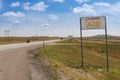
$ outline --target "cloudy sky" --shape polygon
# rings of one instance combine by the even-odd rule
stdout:
[[[4,36],[5,32],[4,31],[9,29],[11,37],[12,36],[36,36],[34,35],[43,36],[66,36],[70,35],[79,36],[79,21],[80,17],[95,16],[106,16],[107,20],[107,24],[108,34],[118,36],[120,36],[120,0],[0,0],[0,36]],[[93,35],[104,34],[104,29],[100,30],[84,30],[83,33],[84,36],[89,36]]]

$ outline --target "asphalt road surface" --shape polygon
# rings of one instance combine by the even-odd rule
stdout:
[[[24,43],[10,44],[0,45],[0,80],[32,80],[31,75],[30,65],[29,62],[28,57],[28,53],[30,50],[34,50],[35,49],[43,46],[43,42],[41,41],[39,42]],[[58,41],[60,40],[52,40],[48,41],[45,41],[45,45],[47,45]]]

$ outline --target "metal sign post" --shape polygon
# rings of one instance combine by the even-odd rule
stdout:
[[[81,17],[80,20],[80,33],[81,45],[81,66],[82,68],[84,63],[83,62],[83,46],[82,42],[83,44],[82,39],[82,30],[81,21]]]
[[[109,70],[109,66],[108,53],[108,47],[107,34],[107,28],[106,21],[106,17],[105,20],[105,32],[106,44],[106,63],[107,69],[106,68],[107,73]]]
[[[108,72],[109,70],[109,66],[108,53],[108,47],[107,34],[107,28],[106,21],[106,17],[102,16],[98,16],[94,17],[81,17],[80,20],[80,32],[81,46],[81,66],[85,65],[84,64],[83,60],[84,62],[83,57],[83,48],[82,35],[82,30],[95,29],[105,29],[105,33],[106,45],[106,69],[107,67],[106,71]]]

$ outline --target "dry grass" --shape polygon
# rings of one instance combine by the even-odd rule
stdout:
[[[18,43],[26,42],[27,37],[0,37],[0,44],[5,44]],[[54,37],[29,37],[32,42],[35,41],[49,40],[58,39]]]
[[[93,77],[93,80],[120,80],[120,51],[119,53],[120,47],[120,43],[113,42],[109,42],[109,58],[110,70],[107,74],[106,71],[106,56],[105,51],[106,53],[105,47],[105,43],[103,41],[99,41],[99,42],[95,40],[95,41],[85,39],[83,42],[85,43],[83,44],[84,50],[84,67],[79,67],[81,64],[80,46],[81,45],[63,45],[65,44],[60,45],[56,45],[47,47],[41,50],[38,54],[42,56],[45,56],[57,61],[65,66],[63,67],[62,67],[66,74],[69,75],[70,78],[70,74],[75,74],[75,73],[76,71],[73,69],[77,69],[78,70],[77,72],[76,75],[82,77],[79,77],[75,78],[75,75],[70,79],[73,80],[91,80]],[[61,42],[66,43],[76,43],[80,44],[80,41],[76,39],[64,41]],[[74,73],[68,73],[71,71],[65,71],[70,69],[74,71],[72,72]],[[84,75],[84,79],[83,77],[80,75]],[[68,68],[64,67],[67,66]],[[86,73],[86,78],[85,76]]]

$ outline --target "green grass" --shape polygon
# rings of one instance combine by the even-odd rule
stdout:
[[[105,51],[106,53],[105,47],[105,43],[103,42],[95,42],[95,40],[93,44],[93,42],[89,42],[89,39],[88,41],[84,41],[83,48],[84,46],[84,66],[83,68],[77,67],[81,65],[81,58],[80,49],[80,45],[64,45],[65,44],[60,45],[56,45],[47,47],[43,49],[41,49],[41,50],[37,55],[39,54],[39,56],[49,57],[69,67],[79,69],[77,68],[82,69],[90,73],[95,77],[96,77],[96,80],[120,80],[120,43],[110,42],[109,43],[109,49],[108,47],[109,53],[109,60],[110,68],[110,72],[106,73],[106,56]],[[77,43],[79,44],[79,40],[74,40],[70,39],[72,40],[62,41],[64,43]],[[102,72],[99,72],[99,69],[102,69]]]

